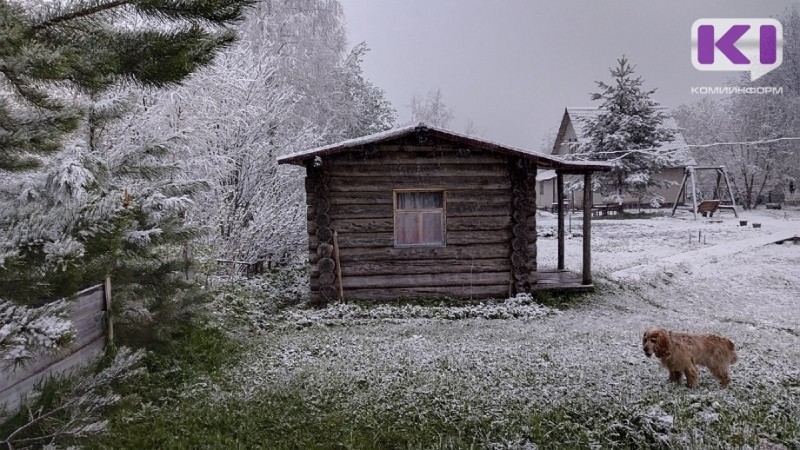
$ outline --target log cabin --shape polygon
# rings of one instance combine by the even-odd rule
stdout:
[[[357,300],[389,301],[404,298],[446,297],[465,299],[504,298],[520,293],[544,290],[592,290],[590,255],[590,215],[585,213],[582,275],[564,271],[564,210],[558,207],[558,268],[547,271],[537,271],[536,180],[537,168],[553,169],[559,174],[583,175],[590,187],[592,172],[608,170],[610,165],[604,162],[578,162],[499,144],[420,123],[281,157],[278,163],[300,165],[306,168],[306,186],[311,304],[322,305],[332,301]]]

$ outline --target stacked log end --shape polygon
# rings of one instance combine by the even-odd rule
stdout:
[[[536,271],[536,254],[535,185],[536,165],[526,160],[512,159],[509,164],[510,178],[512,182],[511,223],[512,236],[509,243],[510,256],[512,269],[511,294],[530,292],[532,286],[535,282],[535,277],[530,276]]]
[[[330,175],[325,166],[317,166],[309,165],[307,179],[309,191],[313,193],[309,214],[313,218],[315,235],[319,244],[316,249],[317,257],[317,269],[319,286],[316,293],[312,292],[311,303],[316,306],[322,307],[331,301],[336,299],[337,291],[335,286],[336,278],[334,273],[335,269],[335,263],[333,257],[333,229],[331,225],[329,187]]]

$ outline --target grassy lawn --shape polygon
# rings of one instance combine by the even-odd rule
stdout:
[[[193,372],[194,364],[176,365],[168,370],[189,372],[171,386],[168,376],[153,383],[164,388],[144,401],[132,401],[112,419],[111,434],[89,443],[89,447],[148,448],[376,448],[800,448],[800,245],[785,244],[759,247],[724,258],[687,266],[631,284],[604,279],[602,273],[650,261],[654,254],[668,255],[698,247],[678,240],[703,225],[669,219],[605,221],[594,229],[599,248],[596,261],[601,273],[596,293],[567,298],[547,298],[544,306],[521,297],[502,304],[430,307],[404,305],[375,307],[342,305],[319,311],[289,308],[276,312],[260,286],[254,290],[238,288],[221,297],[227,323],[239,344],[219,369]],[[704,368],[696,389],[666,383],[667,372],[643,353],[639,344],[644,329],[656,324],[679,330],[717,332],[735,341],[740,361],[732,367],[733,384],[722,390]],[[724,224],[714,232],[716,246],[739,239],[753,231]],[[568,240],[568,255],[580,248],[580,238]],[[540,250],[551,243],[540,241]]]

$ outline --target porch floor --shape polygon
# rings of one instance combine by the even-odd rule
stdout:
[[[531,289],[533,292],[554,291],[589,292],[591,292],[595,289],[593,284],[586,285],[582,284],[582,276],[566,271],[554,269],[545,269],[536,272],[536,284],[532,285]]]

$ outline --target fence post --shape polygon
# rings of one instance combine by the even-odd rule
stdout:
[[[107,345],[113,345],[113,317],[112,310],[111,287],[111,279],[108,275],[105,280],[104,293],[105,308],[106,312],[107,336]]]

